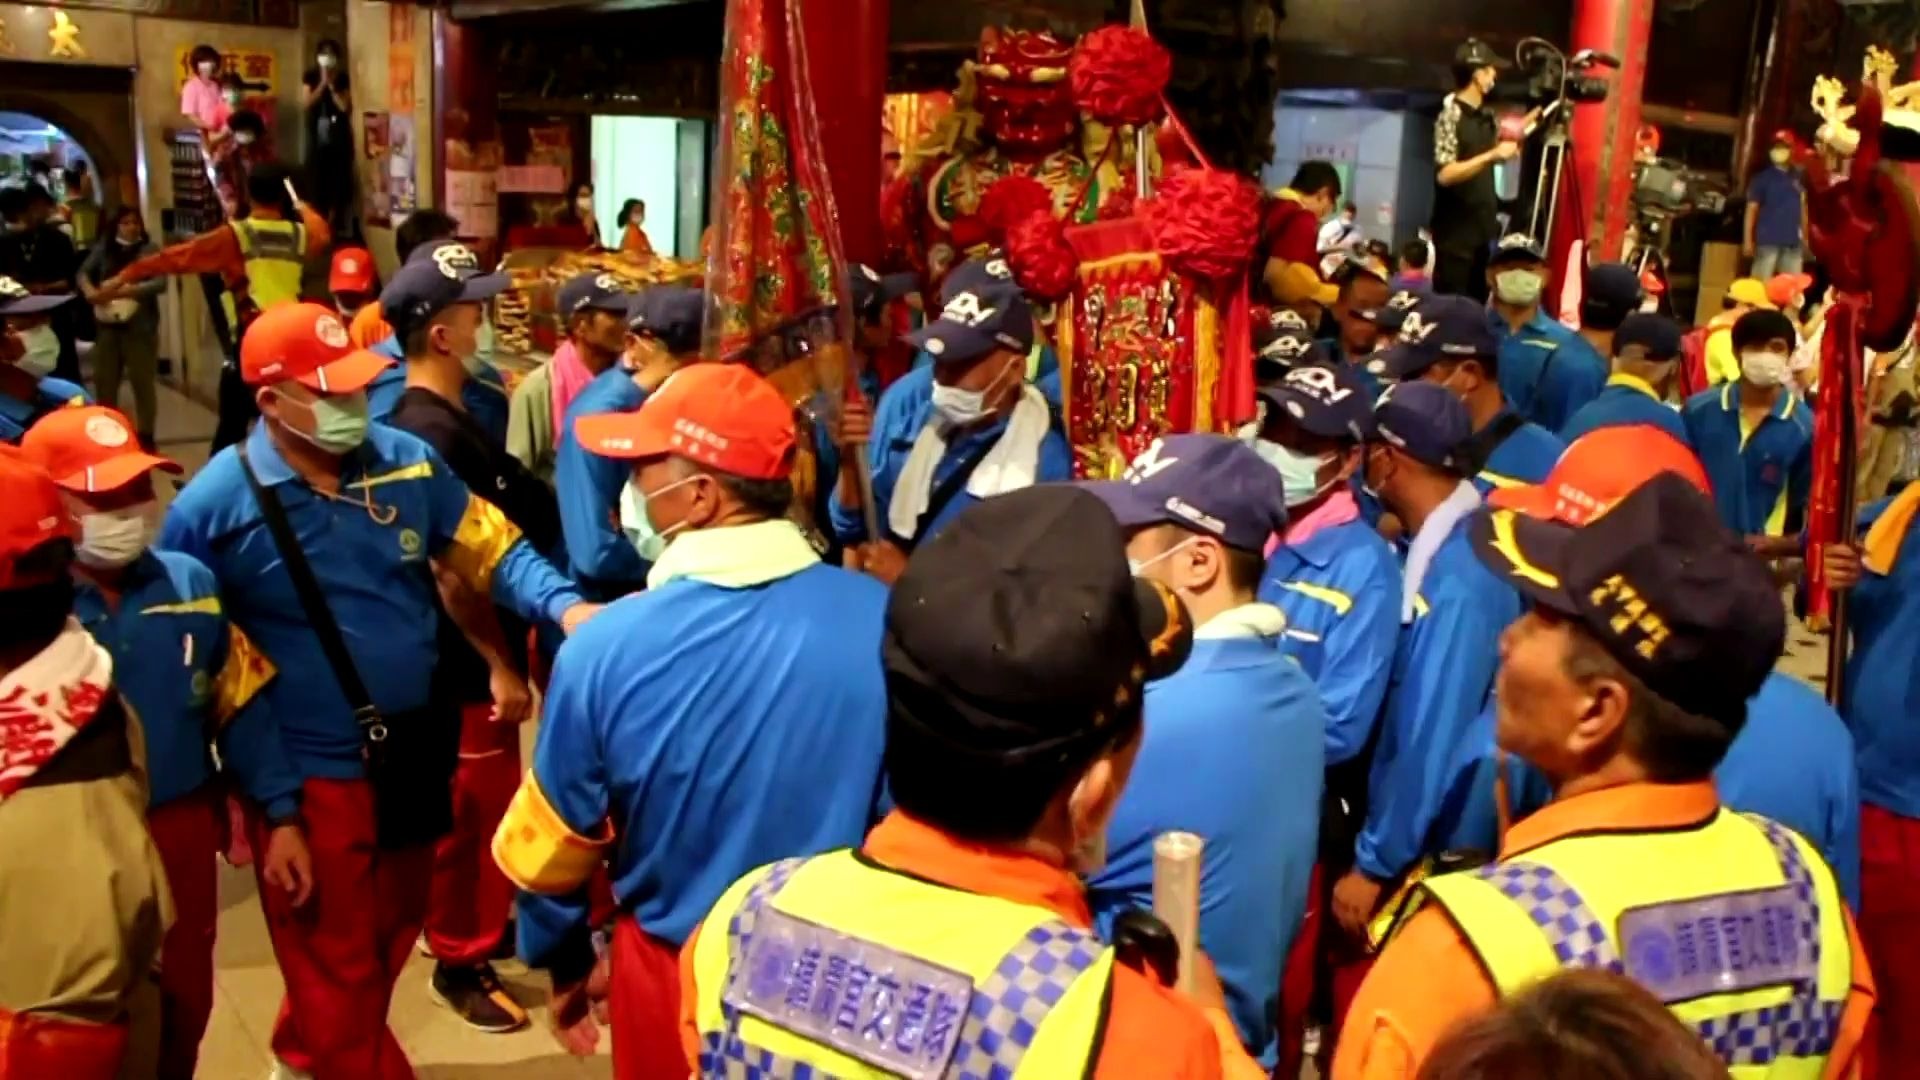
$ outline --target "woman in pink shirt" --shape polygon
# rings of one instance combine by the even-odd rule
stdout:
[[[213,46],[203,44],[195,47],[189,57],[193,72],[182,90],[180,110],[200,130],[206,146],[210,147],[225,135],[225,128],[232,108],[225,100],[218,75],[221,65],[221,56]]]

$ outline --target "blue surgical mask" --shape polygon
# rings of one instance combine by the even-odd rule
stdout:
[[[495,354],[495,339],[491,320],[483,316],[479,323],[476,335],[476,347],[470,356],[463,358],[463,365],[471,376],[480,377],[492,366]]]
[[[1283,481],[1286,505],[1290,508],[1305,504],[1318,497],[1329,485],[1320,484],[1319,473],[1327,464],[1327,457],[1301,454],[1277,443],[1258,439],[1253,447],[1258,455],[1279,473]]]
[[[642,559],[650,563],[657,562],[664,553],[674,534],[685,528],[685,522],[676,523],[663,531],[654,526],[647,511],[647,505],[650,499],[692,481],[696,477],[685,477],[662,487],[650,494],[640,490],[635,482],[631,481],[623,488],[619,511],[621,528]]]

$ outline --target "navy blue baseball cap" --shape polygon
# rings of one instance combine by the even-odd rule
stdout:
[[[1585,273],[1582,303],[1583,308],[1589,305],[1623,314],[1637,311],[1644,298],[1644,288],[1639,275],[1628,265],[1616,263],[1603,263],[1590,266]]]
[[[1637,312],[1626,317],[1614,334],[1613,349],[1616,358],[1655,361],[1669,361],[1679,356],[1683,348],[1683,332],[1681,326],[1673,319],[1658,314]]]
[[[700,347],[704,309],[704,295],[701,289],[675,285],[654,285],[631,296],[627,312],[627,328],[637,335],[655,338],[670,352],[677,355],[696,351]]]
[[[1278,382],[1261,386],[1257,393],[1270,409],[1289,417],[1306,433],[1325,438],[1342,438],[1365,442],[1377,434],[1373,400],[1348,364],[1319,364],[1299,367],[1290,371]]]
[[[1121,480],[1088,482],[1082,485],[1105,502],[1123,529],[1129,531],[1154,525],[1169,524],[1217,538],[1228,547],[1259,553],[1274,534],[1283,530],[1287,522],[1285,488],[1280,475],[1243,441],[1224,435],[1196,433],[1164,436],[1133,460]]]
[[[913,291],[917,284],[916,276],[910,273],[881,274],[867,265],[857,263],[850,266],[848,274],[850,301],[855,312],[864,314],[876,312],[887,303]]]
[[[74,298],[72,293],[52,294],[34,294],[10,277],[0,276],[0,316],[21,316],[37,314],[62,305]]]
[[[411,259],[397,270],[380,295],[381,314],[402,341],[441,312],[457,304],[482,302],[505,290],[511,282],[506,274],[482,274],[477,257],[469,248],[455,241],[434,246],[423,255]]]
[[[556,308],[562,320],[568,320],[578,313],[589,310],[603,310],[619,313],[624,318],[627,314],[632,294],[622,286],[618,278],[606,273],[588,272],[569,279],[557,292]]]
[[[1002,284],[1011,285],[1015,283],[1014,275],[1004,253],[996,250],[965,261],[954,267],[941,282],[940,299],[943,306],[960,293]]]
[[[1464,405],[1454,394],[1438,384],[1415,381],[1400,383],[1381,394],[1374,411],[1378,437],[1422,463],[1465,475],[1466,469],[1461,451],[1472,434],[1471,420]]]
[[[1499,345],[1487,320],[1487,309],[1469,299],[1455,296],[1436,296],[1427,299],[1409,313],[1401,328],[1398,341],[1382,355],[1383,369],[1380,373],[1397,380],[1414,379],[1434,364],[1448,360],[1460,360],[1497,355]]]
[[[1035,334],[1033,313],[1023,291],[1010,280],[993,280],[958,291],[948,300],[939,317],[903,339],[932,356],[936,363],[971,361],[1001,347],[1024,353],[1031,349]]]
[[[1311,335],[1313,328],[1300,313],[1290,308],[1273,309],[1266,322],[1267,328],[1273,331],[1294,331]]]
[[[1493,245],[1489,261],[1489,266],[1520,262],[1545,263],[1545,251],[1538,241],[1525,233],[1513,233],[1500,238]]]
[[[1305,330],[1277,329],[1269,325],[1256,328],[1254,335],[1256,366],[1262,372],[1257,380],[1263,382],[1278,378],[1288,369],[1303,365],[1325,363],[1327,358],[1324,349]]]

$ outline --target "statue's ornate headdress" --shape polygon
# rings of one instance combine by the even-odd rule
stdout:
[[[1879,80],[1892,81],[1898,70],[1898,61],[1891,53],[1877,46],[1869,46],[1866,51],[1863,66],[1863,78],[1869,81]]]

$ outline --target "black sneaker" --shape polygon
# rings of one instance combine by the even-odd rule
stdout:
[[[528,1013],[508,992],[490,965],[485,963],[472,967],[456,967],[437,963],[429,985],[434,1000],[452,1011],[471,1027],[488,1033],[505,1033],[520,1029],[528,1023]]]

